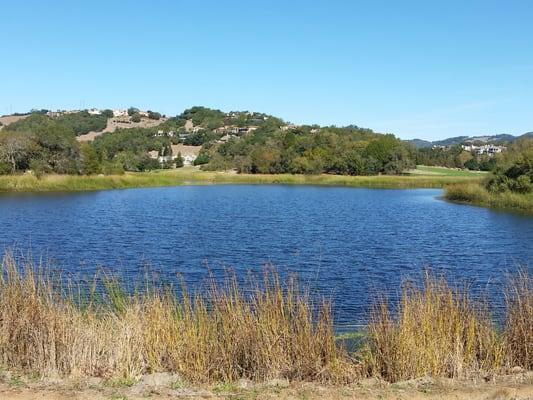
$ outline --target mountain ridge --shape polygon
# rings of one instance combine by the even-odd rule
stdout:
[[[477,136],[458,136],[434,141],[430,141],[419,139],[414,139],[406,140],[406,142],[411,144],[418,148],[427,148],[435,146],[452,146],[467,143],[473,143],[475,142],[487,144],[501,144],[513,142],[522,138],[533,137],[533,131],[527,132],[521,135],[516,136],[508,134],[489,135]]]

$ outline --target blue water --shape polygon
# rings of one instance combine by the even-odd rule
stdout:
[[[533,217],[450,203],[438,199],[441,190],[390,190],[305,186],[223,185],[105,191],[82,193],[0,195],[0,248],[15,248],[18,254],[32,253],[34,259],[41,258],[74,273],[90,273],[100,266],[112,269],[131,281],[148,265],[162,274],[161,279],[175,279],[177,272],[191,285],[204,281],[210,269],[217,275],[225,268],[232,268],[242,277],[249,271],[261,271],[265,264],[274,264],[282,273],[295,272],[318,293],[332,298],[338,325],[362,323],[376,288],[395,296],[403,279],[420,277],[421,270],[428,266],[445,273],[454,280],[467,280],[475,291],[485,291],[497,303],[501,298],[499,286],[506,272],[515,270],[519,264],[530,270],[533,260]]]

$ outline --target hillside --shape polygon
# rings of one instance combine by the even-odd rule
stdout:
[[[429,141],[418,139],[407,140],[407,142],[413,145],[417,148],[427,148],[435,146],[451,146],[469,143],[492,144],[502,144],[511,143],[519,139],[527,137],[533,137],[533,132],[528,132],[522,135],[516,136],[506,134],[479,136],[458,136],[435,141]]]
[[[271,115],[252,111],[225,111],[197,106],[169,118],[157,112],[140,110],[131,106],[128,110],[88,110],[50,112],[42,109],[24,116],[3,117],[5,122],[0,137],[0,173],[16,173],[30,170],[38,173],[81,174],[114,174],[130,171],[134,172],[181,167],[190,164],[199,165],[204,170],[259,174],[297,174],[386,175],[403,174],[414,168],[416,164],[489,171],[495,167],[495,159],[492,154],[451,147],[461,143],[508,143],[516,141],[516,137],[509,135],[480,136],[474,137],[460,136],[432,142],[421,140],[403,141],[391,134],[383,134],[353,125],[343,127],[293,124]],[[178,150],[178,145],[193,146],[194,152],[185,154]],[[532,136],[531,132],[522,136]],[[506,151],[506,147],[497,151]]]

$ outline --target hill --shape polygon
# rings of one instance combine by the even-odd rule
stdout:
[[[429,141],[418,139],[407,140],[407,142],[413,145],[418,149],[436,146],[452,146],[470,143],[491,144],[500,144],[511,143],[519,139],[529,137],[533,137],[533,132],[528,132],[519,136],[515,136],[508,134],[491,135],[481,136],[460,136],[434,141]]]

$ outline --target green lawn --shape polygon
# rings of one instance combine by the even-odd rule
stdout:
[[[410,170],[408,174],[415,175],[420,175],[443,176],[460,176],[475,177],[484,176],[488,172],[480,171],[474,171],[443,167],[431,166],[417,165],[416,169]]]

